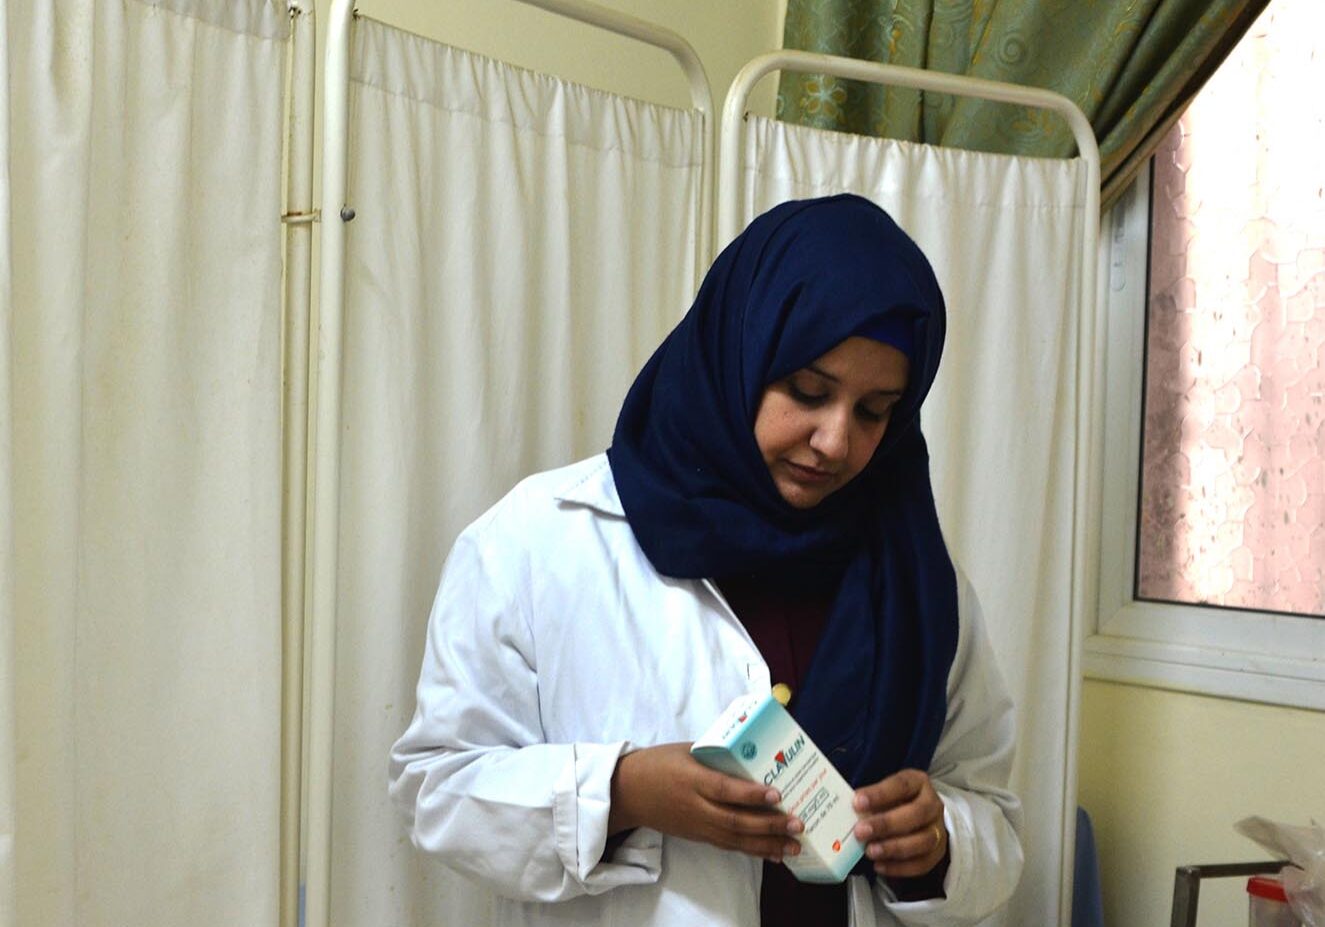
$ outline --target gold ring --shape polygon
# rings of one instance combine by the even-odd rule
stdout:
[[[935,850],[942,844],[943,830],[942,825],[935,823],[933,827],[935,837],[934,848]]]

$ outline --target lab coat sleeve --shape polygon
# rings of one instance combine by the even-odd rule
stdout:
[[[430,620],[413,721],[391,750],[390,795],[405,817],[414,845],[449,867],[515,900],[551,902],[604,892],[616,886],[657,881],[661,861],[661,835],[644,829],[634,832],[604,861],[611,779],[619,756],[629,748],[625,743],[545,743],[539,714],[537,659],[528,611],[528,556],[510,531],[497,531],[488,517],[463,532],[448,558]]]
[[[1016,886],[1024,863],[1020,839],[1021,811],[1019,799],[1008,790],[1015,738],[1014,710],[990,646],[978,604],[971,586],[959,573],[959,603],[961,618],[958,648],[949,677],[947,721],[929,771],[934,788],[944,803],[951,862],[944,882],[945,898],[899,903],[881,879],[874,889],[894,916],[909,927],[958,927],[977,923],[1007,902]]]

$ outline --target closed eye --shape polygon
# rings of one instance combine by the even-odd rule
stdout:
[[[895,403],[889,402],[884,408],[872,408],[868,406],[858,406],[856,413],[859,418],[866,422],[873,424],[877,424],[886,421],[889,417],[894,407]]]
[[[794,380],[786,380],[787,393],[797,402],[808,407],[817,407],[829,398],[828,392],[818,393],[809,392],[799,387]]]

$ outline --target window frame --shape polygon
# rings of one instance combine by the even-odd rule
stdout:
[[[1140,600],[1134,597],[1140,467],[1151,204],[1150,164],[1104,218],[1100,244],[1099,300],[1106,312],[1103,440],[1100,506],[1096,514],[1100,547],[1096,620],[1084,643],[1084,671],[1090,678],[1325,711],[1325,618]]]

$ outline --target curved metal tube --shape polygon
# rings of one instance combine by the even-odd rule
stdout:
[[[702,276],[708,264],[713,233],[712,210],[715,118],[713,96],[702,62],[692,46],[676,32],[630,15],[584,0],[518,0],[523,3],[654,46],[670,53],[683,70],[689,86],[692,106],[702,114],[703,160],[701,172],[700,206],[701,222],[697,246],[697,275]]]
[[[733,80],[724,104],[719,165],[719,247],[730,241],[738,231],[739,126],[744,117],[750,93],[759,80],[775,70],[817,73],[884,85],[939,92],[1048,109],[1059,114],[1069,123],[1078,146],[1079,154],[1095,174],[1096,201],[1098,197],[1099,154],[1094,132],[1083,112],[1066,97],[1051,91],[945,73],[794,50],[781,50],[758,56],[745,65]]]

